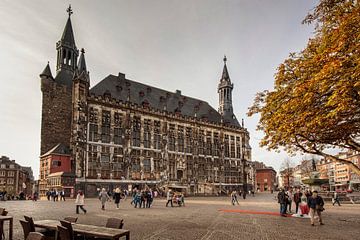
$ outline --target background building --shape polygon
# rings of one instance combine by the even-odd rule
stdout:
[[[16,163],[15,160],[11,160],[5,156],[0,157],[0,191],[6,191],[8,196],[18,196],[21,191],[26,195],[32,195],[32,186],[34,179],[31,168],[29,167],[23,167]]]
[[[256,175],[257,191],[263,192],[266,191],[275,191],[276,189],[276,171],[271,167],[264,167],[266,168],[262,168],[256,169]]]
[[[61,142],[44,154],[40,156],[40,174],[39,181],[40,195],[44,197],[48,190],[55,190],[60,191],[64,189],[66,197],[74,194],[74,184],[71,186],[66,185],[66,187],[62,185],[63,181],[58,181],[50,180],[49,176],[55,177],[53,176],[62,177],[57,175],[60,173],[69,176],[74,176],[72,168],[74,168],[71,158],[70,149]],[[59,182],[60,184],[54,185],[55,182]]]
[[[69,16],[61,38],[56,45],[57,53],[56,76],[52,76],[49,63],[40,75],[43,100],[42,109],[41,140],[41,179],[40,188],[42,194],[54,184],[63,184],[55,179],[49,186],[49,178],[58,178],[57,172],[71,172],[75,174],[77,187],[83,189],[89,194],[95,194],[97,188],[103,187],[111,189],[117,186],[130,189],[144,185],[156,187],[160,191],[168,187],[187,191],[191,194],[214,194],[234,188],[247,188],[248,171],[251,167],[251,149],[249,143],[249,133],[242,122],[241,126],[233,112],[232,99],[233,84],[230,79],[225,58],[222,74],[218,85],[219,105],[218,111],[202,100],[183,95],[179,90],[172,92],[147,85],[126,78],[124,74],[110,75],[90,89],[90,79],[85,60],[85,52],[82,48],[78,61],[79,52],[76,46],[70,16],[72,11],[68,8]],[[60,160],[62,165],[66,164],[66,169],[52,168],[54,163],[58,162],[58,155],[54,155],[52,151],[57,146],[63,146],[71,151]]]

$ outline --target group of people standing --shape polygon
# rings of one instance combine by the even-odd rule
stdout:
[[[139,208],[143,207],[144,208],[150,208],[153,202],[154,196],[154,191],[150,188],[145,188],[145,190],[141,190],[135,189],[133,192],[132,198],[131,205],[134,204],[135,209],[136,208],[139,206]]]
[[[48,201],[52,200],[55,201],[59,201],[59,196],[60,198],[60,202],[61,200],[65,201],[65,194],[64,190],[58,191],[55,189],[51,190],[50,192],[50,190],[46,192],[47,199]]]
[[[157,191],[154,191],[150,188],[146,187],[143,191],[135,188],[132,192],[132,200],[130,204],[137,208],[137,207],[142,208],[151,208],[154,198],[157,197],[158,193]],[[122,191],[120,188],[116,188],[113,193],[108,192],[103,187],[99,193],[98,197],[101,203],[101,209],[105,211],[106,202],[111,201],[111,195],[113,198],[114,202],[116,205],[116,209],[119,209],[121,199],[126,199],[127,193],[126,191]],[[166,205],[167,207],[170,202],[173,208],[173,201],[177,203],[180,206],[185,206],[184,198],[184,194],[174,194],[170,189],[167,194],[167,199],[168,201]],[[84,202],[84,194],[80,189],[77,194],[75,202],[76,206],[76,213],[79,214],[79,208],[86,214],[87,211],[84,207],[85,203]]]
[[[174,201],[179,207],[181,206],[185,206],[185,201],[184,194],[182,193],[175,193],[170,189],[169,189],[166,196],[167,200],[166,207],[168,207],[169,202],[172,208],[173,206],[174,208],[173,203]]]
[[[280,205],[280,216],[286,217],[287,213],[292,213],[291,208],[293,201],[295,204],[296,209],[295,212],[296,212],[295,216],[303,217],[310,216],[311,221],[311,225],[314,226],[315,215],[317,214],[320,225],[324,225],[323,224],[321,213],[324,209],[324,202],[321,196],[319,196],[317,191],[312,191],[307,190],[303,192],[298,188],[294,194],[291,188],[286,192],[285,189],[281,189],[278,194],[277,198]]]

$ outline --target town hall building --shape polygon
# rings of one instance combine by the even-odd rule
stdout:
[[[57,61],[54,77],[52,74],[49,62],[41,74],[42,108],[40,174],[40,191],[43,196],[48,190],[66,187],[68,195],[74,194],[75,189],[68,183],[74,181],[76,189],[82,189],[89,195],[95,194],[97,189],[104,187],[110,190],[118,186],[128,189],[147,186],[159,189],[174,188],[192,194],[216,194],[223,191],[243,188],[251,158],[251,149],[249,143],[249,133],[242,123],[240,124],[233,112],[232,97],[233,84],[230,79],[225,56],[223,69],[217,88],[219,99],[218,111],[203,100],[183,95],[180,90],[168,91],[126,78],[125,74],[109,75],[94,86],[90,86],[90,75],[86,63],[84,49],[77,50],[71,19],[72,10],[69,6],[67,21],[60,40],[56,43]],[[52,176],[55,180],[48,181]]]

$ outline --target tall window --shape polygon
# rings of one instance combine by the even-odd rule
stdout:
[[[178,126],[178,152],[184,152],[184,127],[182,126]]]
[[[98,141],[98,125],[94,124],[91,123],[89,127],[89,141],[94,141],[94,142]]]
[[[114,128],[114,144],[121,145],[123,145],[123,129],[121,128]]]
[[[111,115],[109,111],[103,111],[102,114],[102,124],[101,131],[102,129],[101,136],[101,141],[104,143],[110,143],[110,129],[111,119],[110,117]]]
[[[132,129],[133,127],[132,136],[132,145],[136,147],[140,147],[140,136],[141,124],[140,117],[134,117],[133,122],[133,124]]]
[[[206,155],[211,155],[212,153],[212,147],[211,136],[211,132],[208,131],[206,137]]]
[[[204,140],[204,132],[201,130],[200,129],[198,136],[198,147],[199,153],[200,155],[204,155],[204,149],[205,145]]]
[[[161,143],[160,126],[160,121],[154,121],[154,148],[157,149],[161,149]]]
[[[144,122],[144,148],[150,148],[151,146],[151,120],[149,119],[145,119]]]
[[[136,172],[140,172],[140,160],[137,158],[133,158],[132,161],[132,167],[131,165],[132,171]]]
[[[234,136],[231,136],[231,140],[230,145],[231,149],[230,150],[230,156],[231,158],[235,158],[235,140]]]
[[[193,148],[192,133],[192,128],[188,127],[186,129],[186,153],[191,153],[193,152]]]
[[[215,132],[214,133],[214,151],[213,155],[215,156],[219,156],[220,155],[219,152],[220,144],[219,137],[219,133]]]
[[[168,138],[169,144],[168,142],[169,146],[169,151],[175,151],[175,126],[174,124],[170,124],[169,127],[169,140]]]
[[[240,143],[240,137],[236,137],[236,158],[239,158],[240,160],[241,156]]]
[[[224,148],[225,157],[230,157],[229,150],[229,135],[225,135],[225,140],[224,144],[225,150]]]
[[[144,159],[143,162],[143,166],[144,172],[150,172],[151,170],[151,164],[150,159]]]
[[[123,120],[122,114],[118,113],[114,113],[114,122],[115,126],[120,127],[122,123],[122,118]]]

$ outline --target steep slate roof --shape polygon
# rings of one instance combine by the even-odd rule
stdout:
[[[50,62],[48,62],[45,68],[41,74],[40,73],[40,77],[44,76],[47,77],[54,79],[53,78],[50,68],[49,63]]]
[[[101,96],[109,94],[114,98],[124,102],[128,101],[140,105],[149,105],[149,107],[174,113],[177,112],[185,116],[195,117],[199,119],[207,119],[208,121],[220,123],[221,121],[221,115],[206,102],[201,100],[182,95],[180,91],[171,92],[137,82],[131,80],[125,79],[125,75],[119,73],[119,76],[110,75],[108,76],[92,88],[90,90],[90,94]],[[130,100],[129,97],[129,90],[130,92]]]
[[[61,41],[65,42],[71,45],[75,45],[75,40],[72,25],[70,18],[70,16],[69,16],[63,32],[61,39]]]
[[[82,47],[81,52],[81,53],[78,64],[78,69],[79,73],[85,72],[86,74],[87,70],[86,65],[85,57],[84,55],[85,51]]]
[[[72,82],[74,74],[70,70],[64,69],[60,69],[62,70],[58,71],[56,76],[55,79],[56,82],[61,84],[64,85],[68,86],[70,89],[72,86]]]
[[[59,143],[47,152],[40,157],[42,157],[52,154],[56,154],[69,155],[70,153],[70,151],[68,147],[61,143]]]

